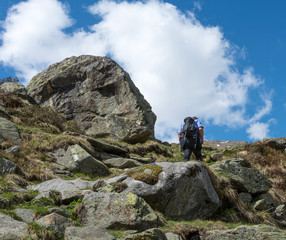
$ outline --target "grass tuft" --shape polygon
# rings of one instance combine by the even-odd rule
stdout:
[[[126,174],[136,180],[142,181],[148,184],[153,185],[157,183],[159,179],[159,175],[162,170],[162,167],[154,164],[148,164],[150,165],[141,166],[127,171]]]

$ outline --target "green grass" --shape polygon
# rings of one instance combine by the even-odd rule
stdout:
[[[17,215],[13,210],[1,209],[0,208],[0,212],[11,217],[16,220],[21,221],[23,220],[19,217]]]
[[[162,167],[154,164],[150,164],[148,165],[142,166],[126,171],[126,174],[136,180],[142,181],[148,184],[149,184],[153,185],[157,183],[159,179],[159,175],[162,170]]]
[[[37,224],[34,222],[31,223],[29,223],[27,228],[27,232],[32,235],[36,235],[37,237],[37,239],[44,239],[55,240],[59,240],[64,239],[60,237],[52,228],[48,227],[41,226]]]
[[[125,231],[127,230],[123,229],[121,230],[107,230],[109,233],[115,237],[117,238],[115,239],[122,239],[127,236],[130,235]]]
[[[198,219],[190,221],[178,220],[177,221],[168,219],[167,218],[165,226],[159,228],[162,230],[175,231],[179,229],[183,226],[186,226],[190,228],[199,228],[205,230],[215,230],[228,229],[232,229],[237,227],[241,225],[245,225],[248,223],[243,222],[239,222],[233,223],[229,222],[225,222],[218,220],[206,220]]]

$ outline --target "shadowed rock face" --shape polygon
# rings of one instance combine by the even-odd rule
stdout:
[[[68,58],[58,63],[52,65],[47,69],[35,76],[27,87],[28,94],[34,98],[38,104],[45,106],[49,105],[55,108],[60,112],[64,114],[67,119],[77,122],[85,133],[97,137],[114,137],[121,141],[132,142],[141,142],[145,141],[150,137],[154,136],[154,125],[156,120],[156,116],[152,111],[150,106],[128,75],[122,68],[108,57],[80,56]]]
[[[220,207],[221,202],[213,186],[206,168],[201,164],[194,161],[187,162],[177,162],[179,163],[161,162],[155,164],[162,167],[162,171],[159,175],[159,179],[157,183],[153,185],[127,177],[123,182],[128,186],[123,192],[131,192],[143,198],[152,208],[164,213],[167,217],[178,217],[187,220],[192,220],[198,218],[204,219],[209,217]]]

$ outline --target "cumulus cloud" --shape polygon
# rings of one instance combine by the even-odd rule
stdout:
[[[136,2],[100,1],[88,8],[89,13],[100,16],[101,20],[90,27],[90,31],[79,30],[67,33],[67,29],[72,25],[73,21],[67,12],[67,8],[61,2],[54,0],[28,0],[11,8],[4,23],[1,38],[3,43],[0,49],[0,60],[13,67],[28,80],[37,72],[41,71],[50,64],[72,55],[88,54],[97,55],[109,55],[128,71],[136,85],[151,105],[158,118],[155,131],[158,138],[171,141],[177,141],[173,137],[180,122],[186,115],[197,115],[206,122],[223,125],[230,127],[239,126],[244,126],[251,120],[254,126],[259,119],[271,110],[271,99],[265,100],[265,106],[261,107],[253,116],[247,117],[247,106],[249,90],[254,89],[263,84],[262,80],[254,74],[254,70],[250,67],[241,72],[236,69],[235,57],[237,48],[224,38],[222,31],[219,27],[203,26],[195,17],[193,13],[184,14],[173,5],[159,1]],[[247,131],[252,137],[252,130]]]
[[[259,140],[264,139],[269,137],[269,123],[256,122],[252,124],[251,124],[249,128],[247,130],[248,135],[249,133],[249,138],[253,140]]]
[[[5,64],[14,68],[18,73],[18,75],[26,80],[25,84],[27,84],[31,77],[51,64],[73,55],[87,53],[104,55],[103,47],[102,43],[97,41],[97,36],[80,30],[69,34],[65,33],[65,29],[71,27],[74,21],[68,16],[68,7],[59,1],[55,0],[29,0],[18,4],[11,7],[8,12],[5,20],[2,24],[3,31],[1,33],[2,46],[0,48],[0,60]]]

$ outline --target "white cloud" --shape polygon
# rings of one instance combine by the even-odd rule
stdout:
[[[248,135],[249,133],[249,138],[253,140],[259,140],[267,138],[269,138],[269,123],[265,123],[257,122],[252,124],[251,124],[249,128],[247,130]]]
[[[156,134],[159,139],[171,135],[170,130],[175,131],[183,118],[188,115],[197,115],[205,121],[228,126],[245,126],[251,119],[254,123],[271,110],[271,99],[265,102],[266,106],[262,108],[252,117],[246,117],[247,110],[248,93],[250,88],[256,88],[263,83],[254,73],[253,69],[247,68],[241,74],[235,67],[235,53],[238,49],[225,39],[220,28],[201,25],[192,13],[186,15],[181,12],[173,5],[159,1],[135,2],[130,3],[126,2],[100,1],[89,8],[90,13],[100,15],[102,20],[90,27],[90,31],[79,30],[68,34],[64,32],[72,25],[73,21],[67,14],[66,6],[55,0],[28,0],[12,7],[4,24],[4,31],[1,37],[3,44],[0,48],[0,60],[12,66],[28,80],[34,75],[49,65],[72,55],[90,54],[97,55],[110,55],[128,71],[137,86],[151,105],[158,118],[156,128]]]
[[[267,98],[263,101],[265,102],[265,106],[259,109],[257,113],[250,119],[250,122],[254,122],[259,120],[264,116],[270,113],[270,112],[272,108],[272,103],[270,99],[268,98]]]
[[[201,3],[198,1],[194,1],[193,5],[194,3],[194,10],[196,10],[201,11],[202,9]]]
[[[97,43],[97,36],[84,32],[80,30],[71,34],[67,34],[63,31],[73,25],[73,20],[68,16],[67,7],[57,0],[30,0],[13,6],[9,10],[7,16],[2,26],[4,30],[1,34],[1,40],[4,42],[0,48],[0,60],[5,64],[11,66],[16,69],[18,75],[26,79],[26,84],[36,74],[44,69],[49,65],[72,55],[87,53],[96,53],[104,56],[103,46],[102,42]]]

